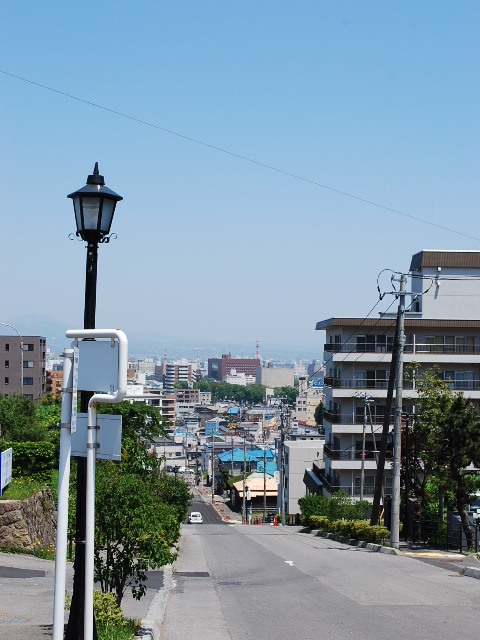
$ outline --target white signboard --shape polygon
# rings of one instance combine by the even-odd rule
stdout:
[[[12,478],[12,448],[10,448],[5,451],[1,453],[1,460],[0,464],[1,468],[1,480],[0,495],[4,488],[11,482]]]
[[[118,387],[119,373],[119,351],[118,342],[113,342],[110,340],[80,340],[78,343],[78,357],[77,361],[78,375],[78,385],[77,389],[80,391],[90,391],[108,393],[112,393],[116,391]]]
[[[121,460],[121,435],[122,419],[120,415],[97,414],[97,424],[99,427],[97,431],[96,438],[98,445],[95,456],[100,459],[105,459],[119,461]],[[72,433],[71,446],[71,456],[87,457],[87,414],[83,413],[77,413],[77,425],[76,432]]]

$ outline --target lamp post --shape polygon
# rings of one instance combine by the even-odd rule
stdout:
[[[10,324],[2,322],[0,322],[0,325],[8,327],[15,331],[18,335],[20,340],[20,362],[21,366],[20,377],[20,383],[21,395],[23,398],[23,341],[22,336],[18,330],[17,328]]]
[[[105,186],[104,177],[99,174],[98,163],[95,163],[93,174],[88,176],[86,185],[75,192],[68,195],[73,201],[77,229],[76,236],[87,242],[84,318],[84,329],[95,329],[97,269],[98,244],[108,243],[110,239],[109,235],[117,201],[122,201],[122,197]],[[74,577],[72,602],[65,640],[84,640],[85,584],[85,544],[86,522],[86,486],[87,470],[85,457],[77,457],[77,493],[75,547]],[[81,412],[86,413],[88,409],[88,403],[93,393],[93,392],[81,392]],[[94,621],[93,636],[97,638],[96,626]]]

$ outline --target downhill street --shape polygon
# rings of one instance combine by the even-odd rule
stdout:
[[[361,639],[382,640],[386,637],[402,640],[414,638],[445,640],[460,634],[463,640],[472,640],[478,636],[478,602],[480,594],[480,581],[461,576],[457,567],[448,562],[440,567],[410,557],[381,554],[301,533],[295,528],[218,524],[184,525],[179,561],[175,565],[172,588],[167,603],[161,637],[167,640],[182,640],[193,637],[215,640],[276,640],[280,637],[306,640],[324,638],[331,640]],[[205,516],[212,506],[195,504]]]

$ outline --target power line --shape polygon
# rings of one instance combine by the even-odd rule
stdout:
[[[327,185],[292,172],[287,171],[274,166],[234,152],[155,124],[145,120],[79,97],[0,69],[0,73],[32,85],[77,101],[149,127],[230,156],[275,172],[352,199],[402,216],[463,237],[480,242],[480,238],[435,223],[394,208],[387,206]]]

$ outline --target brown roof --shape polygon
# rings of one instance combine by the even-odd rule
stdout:
[[[382,328],[395,327],[396,322],[396,318],[372,318],[368,319],[360,318],[330,318],[316,323],[316,330],[322,330],[330,328],[343,326],[346,327],[358,327],[359,331],[362,327],[369,328],[375,327]],[[451,328],[476,329],[480,329],[480,320],[433,319],[411,318],[405,317],[405,328],[427,328],[446,329]]]
[[[423,267],[440,267],[463,268],[480,268],[480,251],[446,251],[425,250],[413,255],[411,260],[410,271],[418,271]]]

